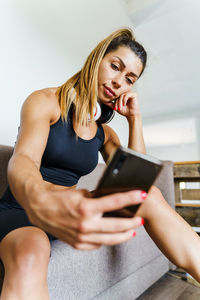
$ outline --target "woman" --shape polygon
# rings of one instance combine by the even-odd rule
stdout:
[[[131,31],[127,29],[122,29],[115,32],[99,43],[91,53],[82,69],[59,88],[48,88],[34,92],[27,98],[22,107],[20,130],[13,155],[8,165],[8,178],[11,191],[7,190],[0,204],[0,226],[1,230],[0,256],[5,268],[5,275],[1,299],[11,299],[14,294],[16,299],[48,299],[47,276],[47,270],[50,254],[50,240],[57,238],[66,242],[76,249],[89,250],[98,248],[102,245],[114,245],[130,240],[135,234],[135,229],[145,223],[145,228],[157,245],[172,262],[188,271],[195,278],[200,281],[200,240],[198,236],[191,228],[166,202],[157,188],[153,186],[147,196],[143,191],[134,191],[110,195],[96,199],[91,199],[92,195],[88,191],[75,189],[78,179],[94,169],[98,160],[98,151],[101,151],[103,158],[107,161],[112,152],[120,143],[118,136],[110,127],[95,120],[99,107],[109,107],[116,111],[127,119],[129,127],[129,138],[128,147],[142,153],[146,153],[142,131],[142,121],[137,96],[132,90],[132,86],[141,75],[145,67],[146,61],[146,53],[142,46],[136,42]],[[129,205],[143,203],[133,218],[103,218],[103,213],[124,208]]]

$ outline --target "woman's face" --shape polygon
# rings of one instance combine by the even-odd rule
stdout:
[[[98,74],[98,96],[101,101],[105,104],[109,104],[114,100],[118,98],[123,94],[127,92],[131,91],[133,85],[139,76],[142,70],[143,66],[141,61],[129,47],[122,46],[115,50],[105,55],[100,64]]]

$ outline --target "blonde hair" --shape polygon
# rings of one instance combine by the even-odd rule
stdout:
[[[75,105],[75,119],[79,128],[81,125],[86,126],[88,125],[88,114],[90,114],[92,120],[94,120],[94,108],[95,110],[98,94],[98,71],[100,63],[102,60],[110,43],[116,38],[122,36],[132,40],[135,40],[132,30],[128,28],[124,28],[116,31],[111,34],[99,43],[93,50],[88,57],[82,69],[74,75],[69,79],[62,85],[57,89],[57,93],[61,110],[61,116],[63,120],[67,120],[68,111],[72,103]]]

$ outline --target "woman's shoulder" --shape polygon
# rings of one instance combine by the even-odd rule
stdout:
[[[106,124],[102,124],[103,129],[104,131],[105,139],[104,143],[105,143],[111,140],[111,141],[116,140],[114,141],[119,141],[118,135],[116,133],[111,127]]]
[[[52,123],[60,117],[60,108],[58,99],[56,95],[56,88],[43,88],[45,89],[36,90],[31,93],[26,99],[23,104],[22,109],[23,110],[30,110],[34,113],[40,114],[43,115],[49,115]]]
[[[56,92],[57,88],[43,88],[45,89],[36,90],[31,93],[26,99],[25,101],[32,101],[44,103],[48,102],[50,106],[59,106],[58,97],[57,99]]]

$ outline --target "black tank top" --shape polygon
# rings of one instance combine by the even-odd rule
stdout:
[[[52,183],[64,186],[71,186],[77,184],[80,177],[89,173],[95,168],[98,162],[98,152],[104,143],[104,132],[102,126],[98,125],[97,131],[95,137],[89,140],[85,140],[77,136],[73,128],[72,115],[72,107],[71,107],[68,114],[67,122],[63,122],[60,116],[59,120],[55,124],[51,125],[46,147],[42,159],[41,164],[40,171],[44,180]]]

